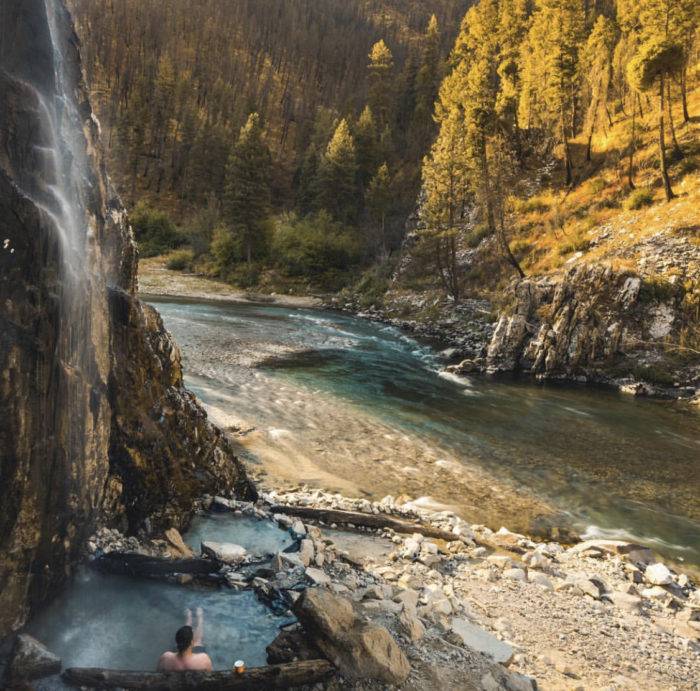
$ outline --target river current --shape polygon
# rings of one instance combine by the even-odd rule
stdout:
[[[268,474],[270,482],[302,483],[369,497],[407,495],[419,504],[455,508],[468,520],[542,535],[570,529],[583,536],[602,536],[641,541],[669,557],[700,565],[700,415],[680,405],[637,399],[604,390],[481,377],[460,378],[443,374],[439,353],[393,328],[339,313],[266,305],[151,300],[183,351],[187,385],[200,397],[216,424],[236,431],[241,454]]]

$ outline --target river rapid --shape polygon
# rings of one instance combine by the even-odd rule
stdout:
[[[233,433],[242,457],[266,476],[265,485],[307,484],[358,496],[408,495],[419,504],[455,508],[466,520],[540,535],[566,536],[567,532],[642,541],[666,556],[700,566],[700,414],[677,404],[637,399],[604,390],[479,377],[460,378],[444,374],[439,353],[392,327],[337,313],[272,305],[212,303],[150,298],[183,351],[186,383],[200,397],[214,422]]]

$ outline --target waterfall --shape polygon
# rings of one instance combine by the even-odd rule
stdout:
[[[52,220],[60,243],[64,273],[64,290],[70,288],[76,289],[86,279],[89,265],[86,255],[86,240],[95,235],[88,227],[86,211],[82,202],[84,191],[89,185],[86,141],[83,134],[82,123],[74,95],[69,87],[64,56],[60,44],[56,13],[58,8],[55,0],[44,0],[50,34],[53,63],[53,93],[42,94],[37,88],[33,87],[37,98],[39,123],[41,128],[41,141],[33,146],[38,160],[39,186],[34,190],[35,202]]]

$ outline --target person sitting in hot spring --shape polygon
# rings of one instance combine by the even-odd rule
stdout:
[[[177,630],[175,637],[177,652],[169,651],[164,652],[159,659],[157,669],[161,672],[192,671],[212,671],[212,662],[203,645],[204,617],[202,607],[196,609],[197,620],[196,627],[192,628],[192,610],[186,609],[186,625]]]

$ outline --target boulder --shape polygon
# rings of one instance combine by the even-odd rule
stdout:
[[[230,543],[202,542],[201,547],[202,554],[209,556],[222,562],[228,564],[237,564],[241,562],[245,559],[247,552],[242,546]]]
[[[293,608],[294,612],[307,633],[310,641],[324,653],[346,678],[353,680],[373,679],[389,684],[398,685],[404,682],[410,674],[410,666],[408,660],[388,631],[383,627],[366,622],[357,613],[351,601],[339,597],[324,589],[309,589],[298,599]]]
[[[191,558],[195,556],[193,551],[184,541],[180,533],[176,528],[173,527],[165,531],[164,536],[169,546],[171,552],[175,552],[176,557]]]
[[[466,618],[460,617],[452,618],[451,631],[459,637],[465,646],[489,656],[499,663],[506,665],[511,661],[514,654],[513,648],[486,631],[470,622]]]
[[[9,686],[61,673],[62,662],[56,655],[51,652],[40,642],[31,636],[26,634],[18,635],[12,650],[6,672],[5,681]]]

